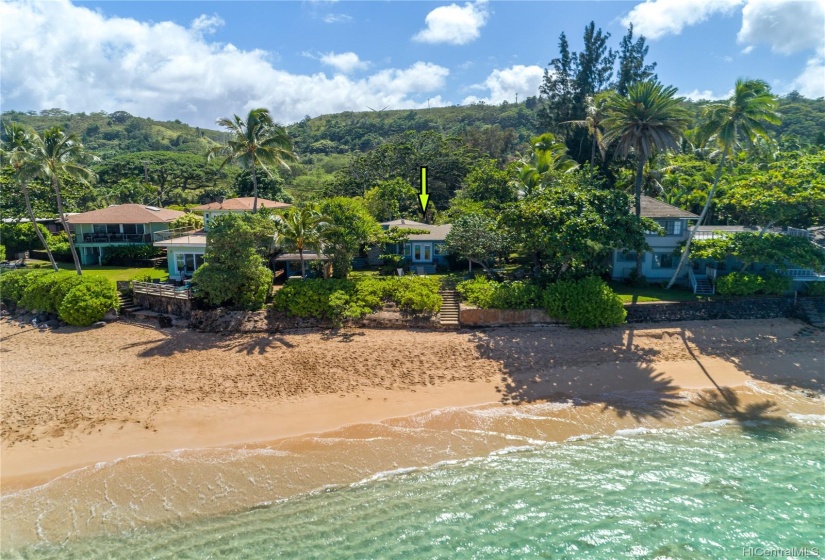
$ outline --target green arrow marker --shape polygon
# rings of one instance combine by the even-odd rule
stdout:
[[[421,191],[418,197],[421,205],[422,214],[426,214],[426,211],[429,199],[429,195],[427,191],[427,167],[422,165],[421,170]]]

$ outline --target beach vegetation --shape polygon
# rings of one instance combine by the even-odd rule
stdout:
[[[583,328],[599,328],[619,325],[624,323],[627,314],[621,300],[604,281],[596,277],[591,276],[577,280],[563,280],[550,285],[546,289],[544,293],[544,308],[551,317],[559,318],[574,327]]]
[[[265,302],[272,284],[273,274],[265,265],[265,259],[274,249],[275,224],[268,211],[264,210],[257,213],[228,213],[217,217],[210,222],[210,232],[205,253],[205,263],[194,272],[192,283],[195,297],[213,306],[226,306],[247,310],[260,309]]]
[[[324,232],[330,225],[328,219],[310,205],[290,208],[283,214],[274,216],[275,238],[276,244],[285,250],[294,250],[298,252],[301,268],[302,278],[306,278],[306,266],[304,258],[304,251],[312,251],[320,255]]]
[[[529,309],[542,307],[543,295],[541,288],[536,284],[526,281],[510,281],[500,282],[489,279],[483,276],[476,276],[475,278],[457,283],[456,289],[468,303],[480,308],[509,309]]]
[[[777,274],[768,272],[760,273],[733,272],[717,279],[716,284],[716,289],[719,294],[729,296],[747,296],[760,294],[769,295],[782,295],[791,288],[791,278]]]
[[[484,271],[489,273],[490,268],[496,256],[504,252],[506,245],[506,238],[498,229],[494,220],[483,215],[473,214],[467,214],[457,219],[445,239],[445,245],[448,252],[458,257],[469,261],[470,265],[476,264],[482,267]]]
[[[20,302],[27,287],[39,277],[50,272],[50,271],[39,269],[30,270],[24,269],[17,269],[2,272],[0,275],[0,298],[4,303],[15,306]]]
[[[80,283],[82,278],[68,271],[59,272],[39,275],[30,280],[23,291],[19,304],[27,309],[56,314],[62,301],[71,289]]]
[[[169,229],[188,228],[194,230],[202,229],[204,225],[204,221],[202,217],[196,214],[190,212],[173,220],[169,225]]]
[[[104,315],[111,309],[118,309],[119,305],[117,291],[113,283],[103,278],[95,276],[87,276],[67,292],[58,308],[58,314],[61,319],[70,325],[77,326],[87,326],[103,319]]]
[[[332,267],[332,277],[342,279],[346,279],[351,271],[353,258],[359,255],[366,246],[377,244],[383,232],[380,225],[369,211],[362,198],[336,197],[322,201],[320,205],[320,211],[328,225],[322,230],[323,244],[322,252],[330,259]]]

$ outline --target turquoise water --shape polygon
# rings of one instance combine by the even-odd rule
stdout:
[[[743,547],[816,549],[825,557],[825,427],[821,417],[800,417],[787,422],[742,425],[725,421],[669,431],[620,431],[616,435],[514,449],[484,457],[409,471],[386,473],[354,485],[325,490],[229,515],[76,540],[59,545],[39,546],[9,551],[8,558],[127,558],[131,560],[154,558],[458,558],[657,558],[702,559],[743,558]]]

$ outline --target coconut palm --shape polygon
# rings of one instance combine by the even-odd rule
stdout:
[[[742,148],[753,148],[760,139],[766,141],[770,140],[765,124],[781,124],[781,115],[777,112],[778,100],[771,92],[768,84],[761,80],[750,80],[738,79],[733,94],[727,101],[710,104],[704,109],[698,135],[703,144],[714,143],[719,147],[719,161],[715,177],[704,206],[694,228],[691,229],[681,257],[673,276],[666,287],[671,288],[688,258],[693,237],[699,226],[703,224],[709,211],[713,197],[722,175],[727,157]]]
[[[59,127],[54,127],[41,134],[32,135],[32,146],[20,168],[21,179],[25,181],[37,178],[50,183],[55,193],[58,211],[62,226],[68,237],[71,252],[78,276],[82,274],[82,270],[72,235],[65,218],[61,189],[61,176],[69,176],[87,185],[95,179],[95,174],[81,163],[82,158],[87,157],[75,134],[66,135]]]
[[[521,159],[516,185],[521,196],[528,195],[544,186],[547,175],[553,171],[569,172],[577,168],[578,164],[568,156],[566,144],[557,141],[552,133],[546,133],[531,139],[532,152]]]
[[[37,224],[31,204],[28,183],[24,180],[19,171],[27,158],[33,145],[31,135],[18,123],[3,124],[2,146],[0,152],[3,163],[11,165],[15,172],[15,179],[23,194],[27,212],[30,221],[39,240],[47,253],[50,263],[56,272],[58,267],[46,239]]]
[[[292,150],[292,143],[284,128],[274,123],[268,110],[264,108],[251,109],[245,120],[235,114],[232,118],[218,118],[217,123],[228,130],[232,134],[226,146],[210,149],[207,155],[210,160],[215,157],[223,157],[221,168],[231,162],[238,162],[243,169],[249,170],[253,185],[253,213],[257,211],[258,195],[257,169],[259,165],[269,177],[273,176],[270,167],[279,165],[289,169],[288,162],[296,161],[297,157]]]
[[[605,157],[606,149],[602,129],[602,122],[605,117],[605,108],[610,95],[607,91],[592,96],[586,96],[585,107],[586,117],[582,120],[567,121],[561,124],[570,124],[574,126],[586,129],[588,134],[591,138],[590,177],[592,179],[597,148],[603,159]]]
[[[279,215],[274,216],[276,228],[276,244],[298,250],[301,266],[302,278],[306,277],[305,263],[303,253],[308,249],[320,254],[321,250],[321,243],[324,230],[332,225],[319,212],[309,206],[289,208],[283,216]]]
[[[607,115],[603,121],[605,145],[616,144],[616,156],[627,157],[632,151],[636,160],[636,174],[634,187],[635,213],[637,217],[641,217],[641,198],[645,163],[650,160],[658,153],[669,150],[678,151],[683,133],[689,122],[689,115],[680,105],[685,98],[674,97],[677,90],[673,87],[666,87],[653,80],[634,84],[629,87],[627,96],[611,95],[606,104]],[[636,274],[641,276],[642,253],[638,253],[637,259]]]

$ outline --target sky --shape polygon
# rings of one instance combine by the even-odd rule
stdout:
[[[738,77],[765,79],[779,95],[795,90],[810,98],[825,97],[825,0],[496,1],[450,2],[408,1],[134,1],[0,0],[0,109],[25,111],[60,108],[73,112],[122,111],[159,120],[177,120],[212,129],[217,118],[267,106],[277,121],[285,125],[309,116],[346,111],[417,108],[474,103],[514,102],[536,94],[549,61],[558,55],[558,36],[564,31],[573,50],[580,50],[584,28],[591,20],[611,35],[610,44],[615,50],[630,24],[649,41],[648,61],[656,61],[659,80],[691,99],[718,99],[728,95]]]

